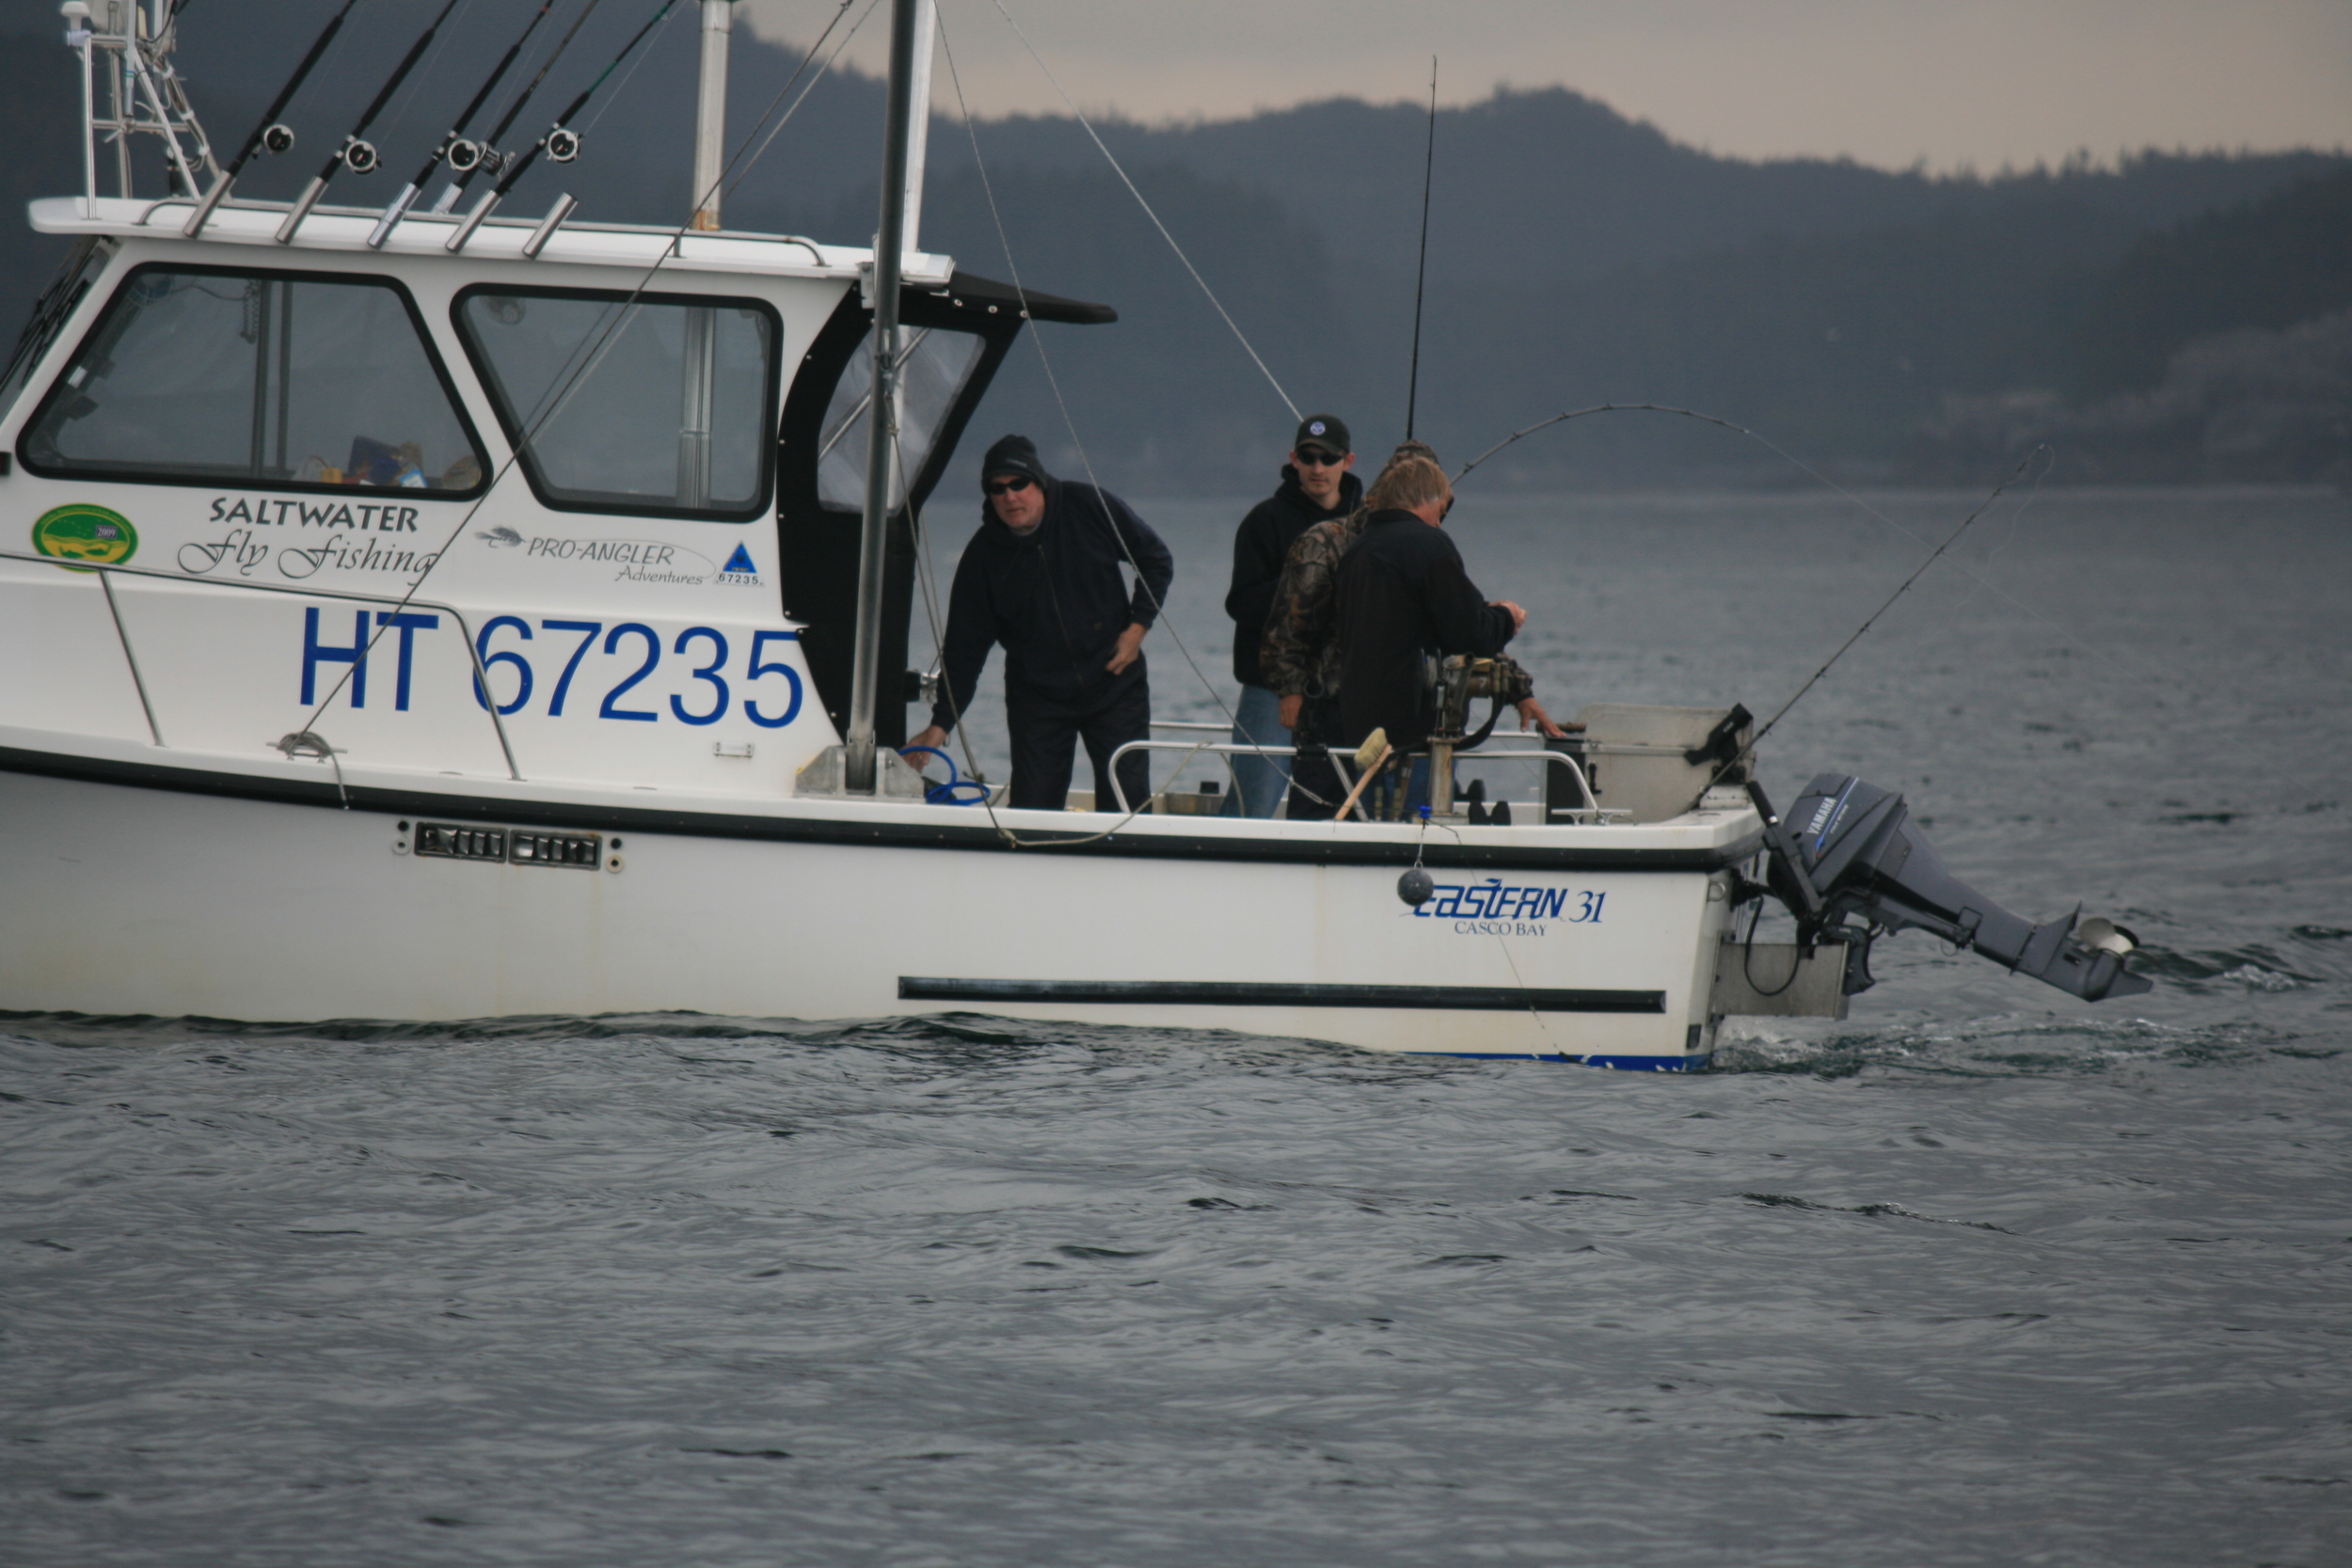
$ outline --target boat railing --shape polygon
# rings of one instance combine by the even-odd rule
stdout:
[[[1131,810],[1117,770],[1120,760],[1131,752],[1180,751],[1189,753],[1204,752],[1224,757],[1255,756],[1273,758],[1295,758],[1296,747],[1201,741],[1142,739],[1124,743],[1114,752],[1107,768],[1118,810],[1123,813]],[[1565,816],[1581,824],[1602,823],[1629,815],[1623,809],[1599,807],[1581,768],[1568,756],[1549,750],[1498,749],[1477,752],[1476,762],[1548,763],[1565,768],[1575,783],[1583,806],[1553,809],[1549,816]],[[1352,753],[1333,750],[1326,753],[1343,785],[1352,791],[1355,785]],[[1153,721],[1152,728],[1226,733],[1230,726]]]
[[[464,611],[446,602],[351,590],[294,586],[230,579],[197,578],[167,571],[0,548],[0,559],[98,573],[107,606],[154,744],[159,748],[171,749],[163,735],[110,579],[117,575],[147,578],[196,588],[250,591],[313,599],[328,599],[437,610],[451,615],[462,632],[479,690],[512,781],[524,782],[491,689],[476,635]]]

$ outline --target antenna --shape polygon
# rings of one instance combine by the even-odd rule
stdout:
[[[1406,439],[1413,438],[1417,400],[1418,372],[1431,190],[1434,166],[1434,136],[1436,121],[1438,58],[1433,55],[1430,87],[1430,103],[1425,154],[1423,205],[1422,217],[1419,261],[1417,269],[1414,328],[1408,386],[1408,404]]]

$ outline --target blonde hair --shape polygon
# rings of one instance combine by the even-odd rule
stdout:
[[[1433,460],[1417,454],[1398,456],[1379,474],[1364,502],[1372,510],[1414,510],[1445,498],[1450,492],[1450,485],[1442,469]]]

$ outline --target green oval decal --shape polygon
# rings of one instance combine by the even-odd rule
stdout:
[[[105,507],[85,502],[58,506],[40,516],[32,528],[32,543],[37,552],[53,557],[114,564],[128,561],[137,548],[137,531],[127,518]],[[88,567],[68,567],[72,570],[87,571]]]

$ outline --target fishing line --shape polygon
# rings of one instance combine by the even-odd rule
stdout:
[[[629,82],[650,55],[675,12],[670,12],[658,19],[653,43],[638,54],[611,94],[606,97],[587,124],[580,129],[582,136],[594,130],[602,118],[616,103]]]
[[[403,117],[426,81],[431,78],[433,65],[449,41],[445,37],[437,37],[422,61],[423,72],[407,86],[404,93],[389,110],[389,118],[395,122]],[[459,0],[452,17],[460,23],[469,9],[471,0]]]
[[[1725,774],[1750,757],[1777,722],[1826,675],[1828,672],[1962,535],[2038,458],[2053,452],[2047,443],[2037,445],[1897,588],[1767,721],[1756,731],[1752,738],[1720,765],[1700,794],[1721,781]],[[2046,465],[2040,475],[2034,476],[2036,484],[2050,470]]]
[[[588,0],[532,79],[510,103],[494,128],[483,141],[484,156],[470,167],[459,172],[437,198],[433,212],[447,213],[476,175],[486,170],[496,173],[496,148],[598,5],[600,0]]]
[[[268,134],[306,83],[312,71],[331,50],[347,17],[358,0],[346,0],[319,34],[260,119],[243,146],[199,204],[183,232],[189,239],[198,236],[214,211],[226,197],[231,184],[251,156],[264,146]],[[290,132],[284,150],[291,150],[293,145]]]
[[[1299,410],[1144,197],[1053,72],[1000,0],[993,1],[1062,99],[1073,117],[1076,119],[1195,281],[1282,401],[1294,420],[1300,418]]]

